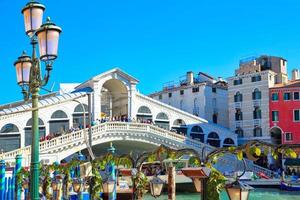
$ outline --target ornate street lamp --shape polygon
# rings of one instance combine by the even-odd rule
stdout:
[[[163,187],[163,186],[165,182],[159,178],[155,176],[150,182],[150,190],[151,194],[155,199],[159,197],[161,194]]]
[[[207,180],[209,176],[210,172],[209,168],[205,167],[201,167],[197,168],[184,168],[182,169],[182,173],[186,176],[191,178],[192,179],[197,192],[201,193],[201,199],[203,200],[207,200],[206,187]]]
[[[244,169],[243,173],[239,176],[237,176],[237,180],[230,184],[227,184],[226,187],[226,191],[228,195],[230,200],[248,200],[249,196],[250,189],[251,190],[255,189],[254,188],[245,183],[240,182],[239,179],[241,177],[245,174],[246,167],[246,163],[244,159],[243,159]]]
[[[226,191],[228,195],[230,200],[248,200],[249,196],[250,190],[253,190],[253,187],[252,187],[247,184],[241,182],[237,180],[238,181],[236,181],[232,183],[227,185],[226,187]]]
[[[53,62],[57,57],[57,53],[59,37],[62,29],[51,22],[49,17],[46,23],[42,25],[43,15],[45,8],[45,6],[33,0],[26,4],[26,5],[22,10],[22,14],[24,15],[25,29],[26,34],[28,35],[31,41],[32,49],[32,56],[30,57],[23,52],[23,53],[14,64],[17,74],[17,81],[21,88],[25,101],[29,100],[30,96],[32,99],[32,117],[33,121],[32,128],[31,161],[30,174],[31,172],[30,185],[30,194],[31,200],[39,200],[39,140],[38,117],[38,97],[40,88],[46,85],[50,77],[50,72],[52,69]],[[46,72],[43,78],[41,76],[41,72],[40,61],[44,61],[46,68],[45,67]],[[37,57],[36,50],[36,46],[39,42],[40,58]]]

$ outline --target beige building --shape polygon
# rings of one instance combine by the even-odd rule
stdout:
[[[238,134],[240,144],[248,141],[247,140],[259,139],[261,140],[270,141],[271,137],[269,131],[269,88],[274,86],[277,83],[285,83],[287,80],[287,64],[286,60],[280,57],[268,56],[262,56],[240,61],[239,67],[235,72],[235,76],[228,78],[228,98],[229,120],[229,125],[231,130]]]

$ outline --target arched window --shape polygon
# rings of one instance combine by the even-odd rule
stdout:
[[[239,128],[238,127],[235,131],[235,132],[238,136],[240,138],[244,137],[243,136],[243,129]]]
[[[260,90],[256,88],[253,92],[252,94],[252,98],[253,100],[257,100],[261,99],[261,91],[258,91]]]
[[[212,119],[213,119],[213,123],[217,124],[218,118],[218,114],[214,113],[216,114],[213,114]]]
[[[169,120],[169,119],[166,113],[160,112],[162,113],[157,114],[155,122],[156,125],[167,130],[169,130],[170,125]]]
[[[243,100],[243,95],[239,92],[237,92],[234,96],[234,102],[242,102]]]
[[[85,113],[85,117],[86,125],[89,124],[88,110],[88,106],[85,104],[78,104],[75,108],[73,114],[73,127],[77,128],[78,127],[83,127],[84,125],[84,115]]]
[[[254,137],[261,137],[262,135],[262,128],[260,127],[256,127],[253,129],[253,133]]]
[[[199,140],[200,142],[204,142],[204,136],[203,129],[199,126],[197,125],[192,127],[190,135],[192,139]]]
[[[261,109],[257,107],[256,107],[254,111],[253,112],[253,118],[256,119],[261,119]]]
[[[208,134],[207,143],[211,145],[211,146],[220,147],[220,141],[219,136],[216,132],[212,132]]]
[[[50,134],[61,134],[67,132],[69,129],[69,119],[67,115],[64,111],[60,110],[56,110],[51,116],[51,118],[49,122],[50,128]]]
[[[172,129],[173,130],[177,132],[178,134],[185,135],[187,134],[187,130],[186,123],[181,119],[176,119],[173,124]]]
[[[5,152],[14,150],[20,148],[20,133],[18,127],[14,124],[10,123],[5,125],[1,128],[0,135],[1,139],[0,140],[0,151]]]
[[[32,118],[27,121],[26,126],[24,129],[25,133],[25,146],[31,145],[32,143],[32,126],[33,122]],[[40,138],[45,137],[45,133],[46,133],[44,122],[39,117],[39,130]]]
[[[240,109],[237,109],[235,115],[235,119],[236,121],[240,121],[243,120],[243,115]]]
[[[150,109],[146,106],[141,106],[138,110],[137,116],[137,120],[140,122],[150,122],[148,123],[152,122],[152,113]]]
[[[230,146],[234,146],[234,141],[230,138],[226,138],[223,143],[223,146],[226,147]]]

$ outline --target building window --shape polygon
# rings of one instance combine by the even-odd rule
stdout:
[[[285,137],[286,141],[292,141],[293,140],[293,136],[292,133],[288,132],[286,134],[285,132]]]
[[[251,79],[252,83],[253,82],[261,81],[261,76],[259,75],[255,76],[254,75]]]
[[[234,96],[234,102],[242,102],[243,101],[243,97],[241,93],[239,92],[237,92]]]
[[[292,99],[296,100],[299,100],[299,92],[294,92],[294,98]]]
[[[238,136],[240,138],[244,137],[243,136],[243,129],[239,128],[235,130],[235,132]]]
[[[284,100],[286,101],[291,100],[291,94],[289,93],[284,93]]]
[[[278,101],[279,99],[278,93],[272,93],[272,101]]]
[[[274,122],[278,122],[279,120],[279,111],[272,111],[272,121]]]
[[[261,109],[257,108],[255,108],[255,110],[253,112],[253,118],[256,119],[261,119]]]
[[[172,93],[168,93],[168,97],[171,98],[172,97]]]
[[[261,99],[261,91],[260,91],[256,88],[252,94],[252,98],[253,100],[257,100]]]
[[[180,90],[180,95],[184,95],[184,90]]]
[[[235,82],[232,84],[237,85],[241,85],[243,81],[241,80],[243,79],[238,79],[233,81]]]
[[[162,94],[159,95],[159,100],[163,99],[162,98]]]
[[[244,119],[243,118],[241,110],[238,109],[235,114],[235,119],[236,121],[240,121]]]
[[[300,110],[294,110],[294,121],[298,121],[296,122],[300,121]]]
[[[216,93],[216,90],[218,90],[214,87],[212,87],[212,92],[215,93]]]
[[[213,123],[217,124],[217,118],[218,118],[217,114],[213,114],[212,119],[213,119]]]
[[[199,92],[199,87],[193,87],[192,90],[193,93]]]
[[[262,135],[262,129],[259,127],[257,127],[253,129],[253,133],[254,137],[261,137]]]

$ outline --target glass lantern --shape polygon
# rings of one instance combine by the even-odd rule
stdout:
[[[153,177],[153,178],[150,182],[150,187],[151,195],[156,198],[160,196],[163,188],[164,182],[164,181],[157,177]]]
[[[30,36],[31,37],[36,30],[42,25],[43,18],[43,14],[45,9],[45,6],[35,1],[30,1],[32,2],[27,3],[25,7],[22,9],[22,13],[24,17],[25,30],[26,34]]]
[[[23,53],[14,64],[14,65],[16,69],[17,81],[20,86],[28,85],[30,80],[30,71],[32,66],[32,62],[30,56],[28,56],[24,51]]]
[[[40,27],[36,32],[36,36],[38,37],[39,49],[40,55],[40,59],[43,61],[50,61],[56,59],[57,57],[58,46],[59,36],[61,32],[61,28],[57,26],[52,22],[51,22],[49,16],[47,19],[47,22]]]
[[[243,183],[239,181],[237,181],[233,183],[226,186],[226,191],[228,195],[230,200],[248,200],[250,191],[251,190],[255,189],[247,184]]]

